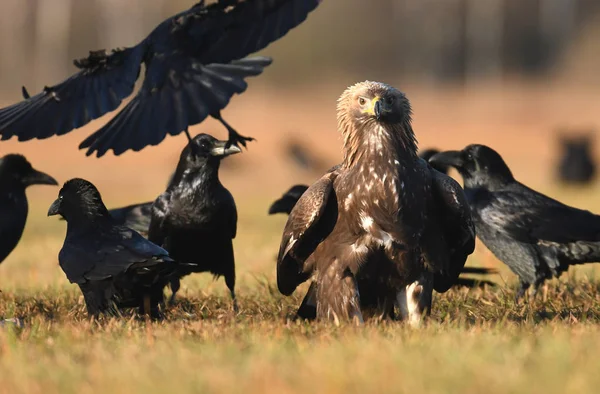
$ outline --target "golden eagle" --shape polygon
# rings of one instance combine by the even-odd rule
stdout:
[[[342,164],[324,175],[305,192],[294,207],[284,229],[277,264],[277,283],[281,294],[290,295],[300,283],[315,275],[313,286],[318,319],[363,321],[363,316],[394,317],[394,306],[398,307],[403,318],[416,325],[431,307],[432,290],[446,292],[457,279],[469,254],[474,251],[475,231],[463,191],[456,181],[432,168],[417,155],[417,144],[411,125],[411,106],[403,93],[384,83],[366,81],[349,87],[338,100],[338,127],[344,139],[344,155]]]

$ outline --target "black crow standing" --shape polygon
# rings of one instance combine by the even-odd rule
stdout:
[[[592,151],[592,140],[591,136],[585,135],[577,137],[571,137],[561,136],[560,141],[561,156],[557,170],[558,179],[563,182],[569,184],[574,184],[583,185],[591,182],[595,176],[596,170],[596,165],[593,158]]]
[[[172,302],[180,286],[180,278],[193,272],[211,272],[215,277],[223,276],[232,296],[234,308],[237,309],[235,298],[235,264],[232,240],[236,237],[237,225],[237,212],[234,200],[230,192],[221,184],[218,175],[221,160],[229,155],[242,152],[236,145],[227,146],[227,142],[218,140],[208,134],[199,134],[183,149],[175,174],[166,191],[157,198],[152,208],[152,216],[149,231],[149,240],[165,248],[173,258],[181,262],[198,264],[191,269],[179,269],[171,281]]]
[[[145,67],[144,80],[139,91],[127,105],[104,126],[80,144],[80,148],[87,148],[87,155],[94,153],[99,157],[112,149],[117,156],[130,149],[138,151],[149,145],[158,145],[167,134],[176,135],[210,116],[220,121],[229,132],[229,143],[245,145],[251,138],[240,136],[221,116],[221,110],[227,106],[232,96],[244,92],[248,86],[244,78],[260,75],[271,62],[270,58],[261,57],[245,58],[284,36],[287,32],[304,21],[322,0],[220,0],[207,6],[203,0],[190,8],[163,21],[143,40],[133,47],[121,48],[108,53],[104,50],[90,52],[90,57],[73,62],[80,71],[59,84],[44,88],[42,92],[32,96],[23,89],[25,100],[0,110],[0,134],[2,141],[16,135],[20,141],[48,138],[53,135],[62,135],[82,126],[118,108],[123,99],[132,94],[143,63]]]
[[[570,207],[533,190],[516,180],[500,155],[491,148],[481,145],[469,145],[461,151],[446,151],[431,157],[431,162],[455,167],[463,177],[465,190],[475,224],[477,235],[489,250],[500,260],[509,266],[512,271],[519,276],[520,286],[516,295],[518,301],[532,285],[535,292],[546,279],[557,277],[571,265],[600,261],[600,217],[588,211]]]
[[[0,158],[0,264],[8,256],[17,245],[22,235],[25,226],[28,213],[28,203],[25,190],[28,186],[40,184],[51,185],[58,185],[55,179],[45,173],[35,170],[24,156],[16,154],[10,154]]]
[[[106,208],[96,187],[86,180],[76,178],[66,182],[60,192],[58,198],[49,208],[48,216],[61,215],[67,222],[66,238],[59,254],[59,263],[70,282],[78,284],[84,296],[89,315],[97,315],[101,313],[117,314],[119,308],[138,307],[141,313],[148,313],[155,317],[159,317],[159,306],[163,301],[163,290],[167,283],[169,274],[175,270],[176,264],[169,256],[167,251],[147,240],[130,228],[116,224]]]

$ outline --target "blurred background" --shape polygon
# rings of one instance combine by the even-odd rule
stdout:
[[[275,59],[262,76],[250,79],[247,92],[234,98],[222,114],[239,132],[256,138],[243,153],[227,159],[222,165],[222,182],[232,191],[240,211],[240,224],[250,232],[237,231],[241,238],[254,243],[265,225],[272,230],[262,244],[274,256],[284,218],[273,219],[265,216],[270,202],[294,183],[310,183],[341,158],[341,141],[336,129],[335,107],[337,98],[347,86],[365,79],[384,81],[404,91],[413,104],[414,127],[421,148],[459,149],[470,143],[488,144],[502,154],[519,180],[575,206],[600,211],[595,177],[585,184],[585,193],[556,181],[563,140],[578,135],[587,135],[593,161],[599,153],[593,148],[595,130],[600,123],[600,0],[325,0],[307,21],[261,52]],[[160,21],[194,4],[183,0],[1,0],[0,5],[0,105],[8,105],[21,99],[21,84],[33,93],[63,80],[76,71],[71,60],[87,56],[89,50],[133,45],[143,39]],[[161,145],[115,157],[111,153],[100,159],[86,156],[76,145],[113,116],[108,115],[66,136],[22,143],[13,140],[0,142],[0,153],[23,152],[35,166],[55,176],[61,182],[76,176],[87,178],[99,187],[109,207],[154,199],[162,191],[186,141],[185,136],[168,137]],[[40,226],[59,226],[44,218],[45,210],[59,190],[47,186],[28,191],[35,215],[40,218]],[[191,131],[210,133],[223,140],[227,134],[221,125],[209,119]],[[237,253],[250,260],[258,258],[250,248]],[[274,263],[265,261],[272,270]]]

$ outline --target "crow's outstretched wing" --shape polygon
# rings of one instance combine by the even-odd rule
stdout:
[[[42,139],[57,135],[62,135],[82,126],[117,108],[125,98],[131,94],[139,74],[146,46],[142,43],[135,47],[117,50],[109,55],[103,51],[92,52],[88,58],[75,62],[81,70],[58,85],[47,87],[41,92],[9,107],[0,109],[0,134],[2,141],[17,135],[20,142],[35,138]]]
[[[140,91],[108,124],[82,142],[79,148],[87,148],[87,155],[94,153],[99,157],[111,149],[118,155],[129,149],[138,151],[146,146],[159,144],[167,134],[175,135],[223,109],[234,94],[243,92],[246,88],[245,77],[259,75],[272,59],[262,57],[247,59],[243,58],[265,47],[305,20],[308,14],[318,6],[320,0],[247,0],[243,1],[221,0],[217,3],[206,6],[201,3],[162,22],[140,44],[108,55],[102,51],[91,53],[89,57],[75,63],[82,70],[65,81],[10,107],[0,109],[0,137],[6,139],[16,136],[22,141],[64,134],[116,109],[124,98],[131,94],[143,63],[146,67],[144,82]]]
[[[244,92],[247,88],[246,77],[259,75],[271,62],[271,58],[259,57],[236,60],[228,64],[214,64],[204,65],[198,61],[182,53],[163,58],[155,58],[147,64],[147,69],[143,85],[137,95],[112,119],[103,127],[88,137],[80,144],[80,148],[88,148],[86,155],[96,152],[98,157],[112,149],[117,156],[130,149],[138,151],[149,145],[158,145],[168,134],[176,135],[187,129],[189,125],[198,124],[211,114],[215,114],[226,107],[233,95]]]

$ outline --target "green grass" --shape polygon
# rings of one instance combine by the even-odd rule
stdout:
[[[281,297],[274,284],[276,251],[285,217],[265,217],[264,201],[240,206],[239,237],[235,240],[238,275],[239,313],[234,316],[223,280],[213,281],[209,275],[196,275],[185,279],[178,304],[168,311],[165,321],[150,323],[129,314],[121,319],[88,320],[78,288],[69,284],[55,260],[64,238],[64,223],[43,217],[43,204],[34,207],[23,242],[0,267],[0,318],[21,317],[24,328],[0,327],[0,392],[12,393],[165,392],[278,392],[313,392],[334,393],[351,392],[444,393],[535,393],[596,392],[600,384],[600,325],[600,284],[592,268],[577,269],[549,284],[547,295],[517,306],[513,303],[515,279],[505,268],[497,265],[480,245],[468,264],[500,267],[502,276],[494,277],[500,286],[476,290],[456,289],[435,297],[433,314],[426,325],[417,331],[400,323],[370,322],[361,327],[292,321],[288,319],[300,302],[301,290],[292,297]]]

